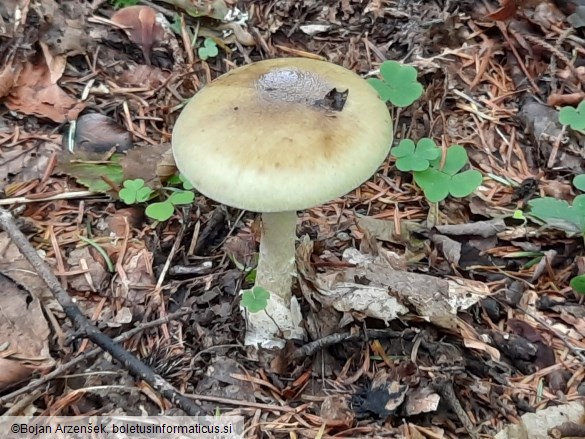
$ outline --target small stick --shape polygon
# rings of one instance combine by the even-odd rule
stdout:
[[[41,202],[59,200],[73,199],[78,198],[86,198],[90,196],[97,196],[104,195],[99,193],[91,191],[77,191],[73,192],[66,192],[47,197],[39,198],[19,197],[0,199],[0,206],[17,204],[18,203],[26,203]]]
[[[313,355],[318,351],[333,345],[348,341],[360,341],[379,338],[379,339],[388,338],[408,338],[407,336],[412,333],[406,331],[402,332],[387,330],[366,329],[365,333],[358,333],[354,334],[350,333],[336,333],[308,343],[294,351],[291,359],[301,359]]]
[[[0,207],[0,226],[7,232],[14,243],[32,266],[60,304],[67,316],[72,322],[77,330],[76,336],[82,336],[89,339],[98,346],[108,352],[126,368],[134,376],[146,382],[159,392],[173,404],[178,406],[189,415],[196,416],[200,414],[199,408],[189,399],[180,393],[170,384],[159,375],[133,355],[100,331],[87,319],[75,304],[51,270],[44,262],[18,227],[9,211]]]
[[[585,425],[572,422],[565,422],[558,426],[553,428],[548,431],[549,436],[555,439],[560,439],[568,437],[578,437],[582,438],[585,437]]]
[[[455,393],[452,382],[447,378],[443,376],[440,376],[433,382],[432,386],[447,403],[455,413],[471,437],[475,439],[479,437],[478,432],[476,428],[471,421],[465,410],[462,406]]]

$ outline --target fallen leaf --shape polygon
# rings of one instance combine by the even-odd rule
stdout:
[[[27,291],[34,297],[39,297],[42,301],[44,306],[48,307],[51,311],[61,313],[62,309],[61,307],[34,269],[21,253],[6,232],[0,232],[0,273],[7,277]],[[50,266],[52,261],[46,261]]]
[[[501,4],[500,8],[493,12],[487,15],[487,17],[493,20],[499,21],[503,21],[511,18],[514,16],[519,5],[519,0],[501,0]]]
[[[6,347],[0,353],[3,358],[6,368],[0,366],[0,390],[13,384],[25,378],[37,370],[45,370],[54,366],[55,362],[50,354],[48,340],[50,332],[47,322],[44,316],[40,300],[27,292],[22,290],[10,279],[0,274],[0,316],[0,346]]]
[[[77,158],[85,160],[103,160],[105,155],[110,155],[112,151],[121,153],[131,149],[133,145],[131,133],[108,116],[98,113],[88,113],[79,117],[76,122],[73,148],[72,152]],[[64,144],[65,150],[69,148],[64,139]]]
[[[89,247],[84,247],[73,250],[68,256],[67,261],[71,271],[87,271],[83,274],[75,275],[67,277],[68,284],[71,289],[82,292],[89,291],[101,291],[106,286],[109,276],[101,261],[95,259]]]
[[[77,100],[73,99],[56,84],[52,81],[51,72],[45,63],[35,65],[28,63],[23,68],[19,76],[15,86],[11,91],[5,101],[6,106],[11,110],[50,119],[55,122],[60,123],[76,119],[80,112],[84,109],[85,105]]]
[[[141,178],[145,181],[145,185],[147,185],[154,189],[160,188],[161,182],[158,173],[159,168],[161,164],[162,158],[170,149],[170,145],[166,144],[156,145],[147,144],[127,151],[126,155],[122,158],[120,163],[122,167],[125,180]]]
[[[125,69],[118,79],[118,82],[122,85],[128,87],[144,87],[150,89],[155,89],[168,80],[170,73],[162,70],[158,67],[146,65],[135,65],[126,70]]]
[[[9,185],[15,183],[23,182],[24,183],[41,178],[45,172],[50,158],[53,153],[60,151],[59,146],[51,141],[31,141],[18,144],[11,148],[5,147],[0,147],[0,190],[6,191],[6,195],[9,196]]]

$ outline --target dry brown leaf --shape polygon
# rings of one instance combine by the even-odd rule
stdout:
[[[5,102],[6,106],[11,110],[20,112],[31,115],[48,118],[55,122],[60,123],[76,119],[79,114],[84,108],[84,104],[72,98],[66,93],[56,84],[52,82],[51,73],[46,64],[42,64],[34,65],[29,63],[25,65],[17,81],[16,86],[12,90]]]
[[[6,232],[0,232],[0,273],[7,277],[30,293],[35,297],[39,297],[48,308],[55,312],[62,312],[62,308],[59,304],[30,264],[24,257],[16,246],[12,241]],[[51,261],[47,261],[51,265]]]
[[[82,292],[89,291],[101,291],[105,287],[109,277],[101,261],[96,259],[88,247],[84,247],[73,250],[69,255],[67,261],[71,271],[87,271],[85,273],[68,277],[68,283],[71,289]]]
[[[154,189],[159,188],[161,185],[158,172],[162,157],[170,148],[169,144],[153,145],[149,145],[140,146],[128,151],[126,155],[122,158],[120,163],[123,169],[124,179],[133,179],[140,178],[144,180],[146,185]]]
[[[169,72],[164,71],[157,67],[144,65],[136,65],[125,71],[120,75],[119,80],[120,84],[129,87],[143,87],[151,89],[157,88],[167,80],[170,74]]]
[[[27,292],[22,290],[12,280],[0,274],[0,316],[0,346],[6,347],[0,352],[6,364],[0,368],[0,390],[28,376],[36,370],[42,370],[52,367],[55,363],[50,354],[48,339],[50,331],[41,306],[40,300]]]
[[[62,76],[65,70],[67,61],[66,56],[60,55],[53,56],[50,51],[48,45],[44,42],[40,40],[39,44],[42,50],[49,73],[50,83],[55,85]]]
[[[119,10],[111,17],[111,21],[120,26],[124,27],[129,39],[136,44],[141,47],[147,64],[150,65],[150,51],[155,44],[163,39],[165,31],[157,21],[157,13],[153,8],[146,6],[129,6]]]
[[[522,0],[501,0],[500,4],[500,8],[493,12],[488,15],[488,18],[498,21],[503,21],[511,18],[514,16],[519,5]]]

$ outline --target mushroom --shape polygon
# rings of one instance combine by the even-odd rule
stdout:
[[[300,58],[283,58],[262,61],[237,68],[219,77],[196,94],[185,107],[177,120],[172,132],[172,149],[178,170],[203,195],[225,205],[262,214],[262,227],[259,258],[255,284],[269,291],[270,297],[265,312],[246,313],[246,344],[267,347],[283,347],[285,339],[304,338],[304,331],[300,326],[300,307],[292,292],[292,280],[296,273],[295,250],[297,211],[323,204],[350,192],[372,176],[387,157],[393,139],[392,122],[388,109],[375,90],[367,81],[351,71],[329,62]]]

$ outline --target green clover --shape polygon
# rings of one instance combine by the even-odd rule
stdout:
[[[559,112],[559,121],[561,124],[570,126],[571,129],[576,130],[585,130],[585,101],[582,101],[577,108],[570,106],[566,106],[562,108]]]
[[[119,196],[121,200],[125,203],[129,205],[133,204],[147,201],[153,192],[151,188],[145,185],[145,181],[139,178],[132,180],[125,180],[123,183],[123,188],[119,192]]]
[[[219,52],[217,46],[217,44],[212,38],[208,37],[204,40],[202,47],[199,47],[198,52],[199,58],[204,61],[210,58],[217,56]]]
[[[584,295],[585,295],[585,275],[578,275],[580,276],[573,277],[570,282],[570,285],[573,290],[579,294]]]
[[[414,172],[414,180],[423,190],[426,198],[431,202],[438,202],[443,200],[450,195],[457,198],[465,197],[469,195],[481,185],[483,178],[480,172],[476,170],[468,170],[463,172],[459,172],[468,162],[468,157],[465,148],[459,145],[453,145],[447,149],[445,160],[442,169],[439,169],[441,161],[440,157],[430,162],[430,167],[426,170]]]
[[[175,210],[175,206],[168,200],[161,202],[156,202],[148,205],[145,211],[146,215],[150,218],[161,222],[166,221],[171,218]]]
[[[270,295],[269,291],[259,286],[255,286],[250,290],[245,290],[242,295],[241,305],[246,308],[249,312],[254,313],[264,310],[267,306]]]
[[[584,175],[580,175],[576,176],[573,180],[573,184],[575,188],[579,189],[580,191],[585,192],[585,173]]]
[[[440,157],[441,153],[439,148],[435,144],[433,140],[429,138],[422,138],[417,142],[416,147],[413,141],[409,139],[405,139],[400,142],[398,146],[392,148],[391,155],[397,158],[396,166],[399,170],[404,172],[411,171],[425,171],[429,166],[431,161],[435,160]]]
[[[401,107],[409,106],[421,96],[423,92],[423,86],[417,80],[417,71],[414,67],[402,64],[396,61],[384,61],[380,68],[380,73],[383,79],[371,78],[367,80],[376,90],[384,102],[390,101],[394,106]]]

